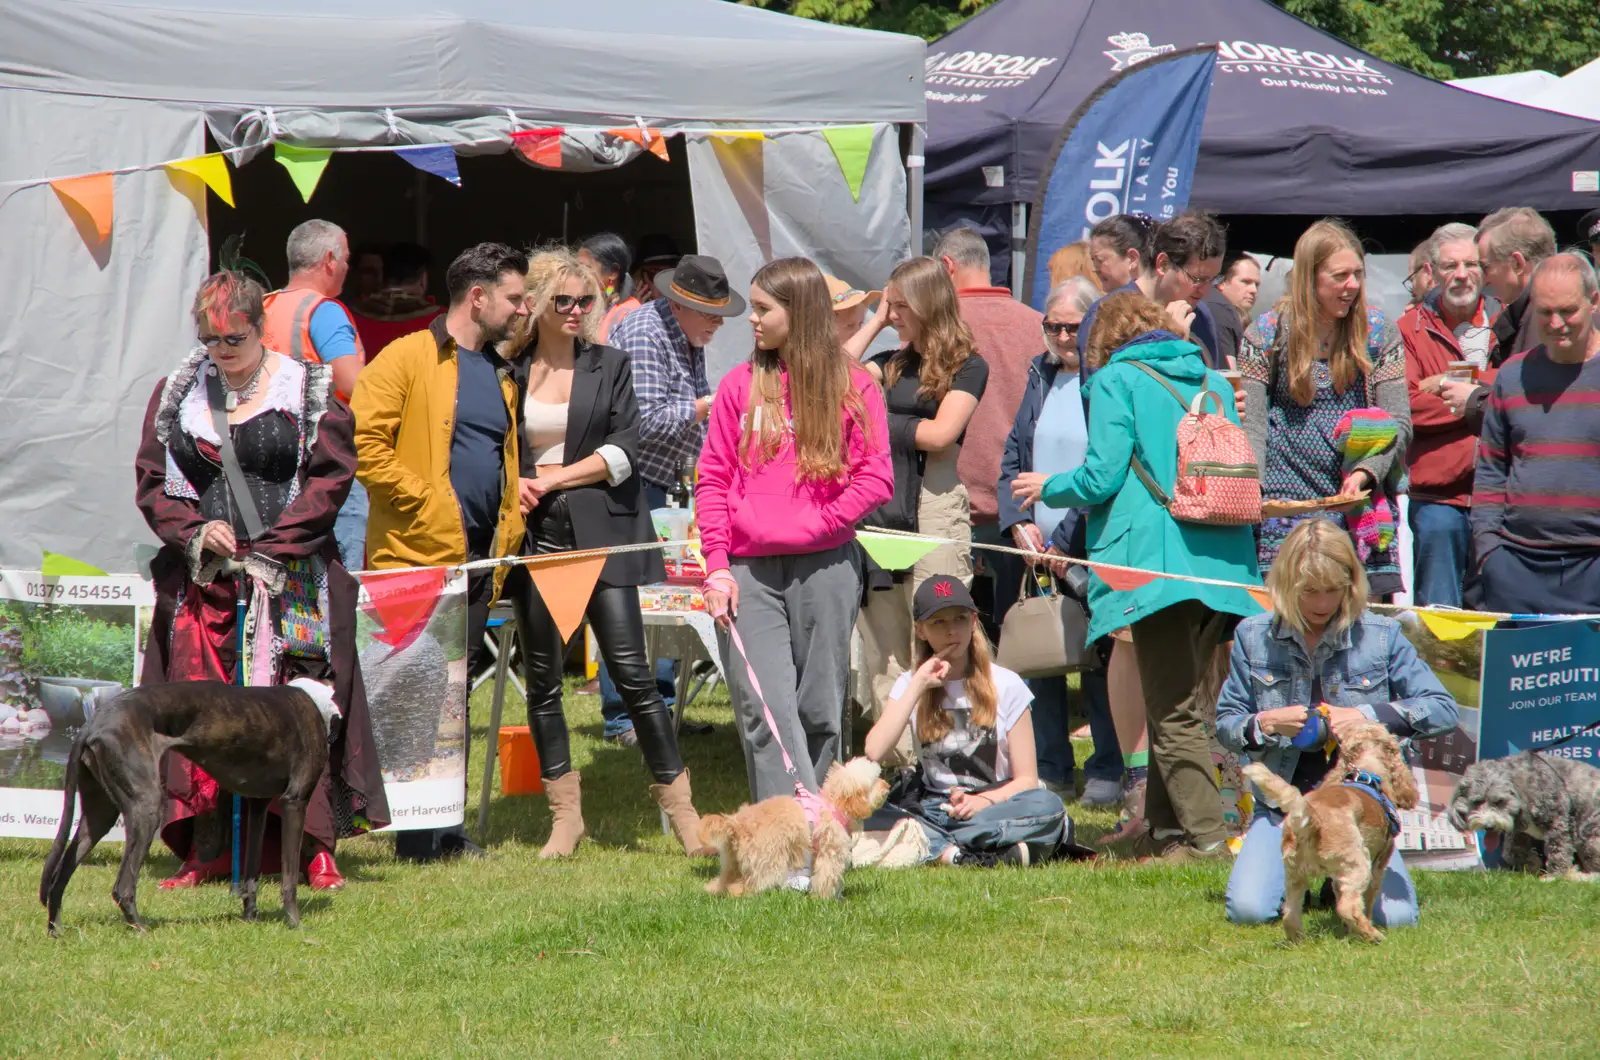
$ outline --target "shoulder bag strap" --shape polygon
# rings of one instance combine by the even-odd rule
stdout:
[[[1135,475],[1150,493],[1155,501],[1164,509],[1170,506],[1171,498],[1158,484],[1135,450],[1130,460],[1130,466]],[[1162,385],[1188,414],[1190,407],[1181,394],[1164,375],[1142,362],[1136,361],[1123,362],[1142,371]]]
[[[238,508],[251,542],[257,541],[263,536],[264,528],[237,458],[233,444],[225,406],[221,379],[214,370],[205,370],[208,403],[218,438],[219,454],[230,492]]]

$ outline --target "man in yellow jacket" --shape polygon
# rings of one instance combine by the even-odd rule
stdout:
[[[453,564],[520,553],[525,529],[518,494],[517,388],[510,367],[495,350],[528,311],[524,301],[527,255],[501,244],[485,243],[463,250],[446,272],[450,308],[427,328],[392,342],[358,375],[352,399],[359,477],[372,498],[367,529],[368,565],[375,569]],[[504,569],[469,576],[468,641],[472,671],[487,663],[484,633],[489,608],[504,578]],[[458,828],[443,833],[403,832],[397,836],[397,855],[423,860],[474,848]]]

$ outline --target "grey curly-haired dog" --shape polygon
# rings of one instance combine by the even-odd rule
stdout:
[[[1544,878],[1571,876],[1577,878],[1600,873],[1600,769],[1567,758],[1524,752],[1504,758],[1479,762],[1467,768],[1452,797],[1449,809],[1449,821],[1461,831],[1490,830],[1504,833],[1511,849],[1528,852],[1533,840],[1542,840],[1545,848]]]

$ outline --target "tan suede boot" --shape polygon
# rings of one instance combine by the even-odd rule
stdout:
[[[673,832],[682,844],[687,855],[693,857],[709,857],[718,855],[717,849],[704,844],[700,837],[700,819],[692,803],[689,774],[686,768],[669,785],[651,784],[649,789],[651,794],[668,817]]]
[[[570,856],[586,832],[581,809],[580,772],[571,771],[556,780],[544,782],[552,814],[552,830],[550,838],[540,852],[540,857],[546,859]]]

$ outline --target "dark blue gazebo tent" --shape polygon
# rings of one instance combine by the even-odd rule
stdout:
[[[962,218],[980,222],[1001,246],[1016,204],[1029,204],[1054,139],[1075,108],[1111,74],[1149,56],[1200,43],[1220,44],[1191,203],[1230,215],[1473,215],[1514,203],[1552,211],[1599,208],[1600,124],[1489,98],[1401,70],[1320,31],[1264,0],[1002,0],[930,46],[926,66],[928,132],[925,201],[930,228]]]

